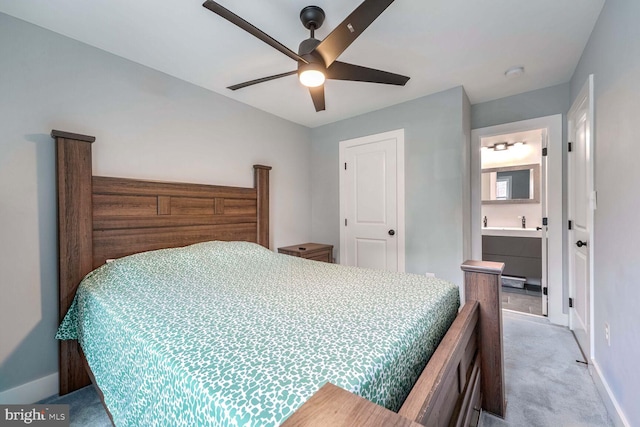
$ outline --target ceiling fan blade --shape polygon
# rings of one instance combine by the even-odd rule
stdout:
[[[314,49],[321,55],[328,68],[360,34],[394,1],[392,0],[365,0]]]
[[[292,71],[288,72],[257,79],[229,86],[228,89],[235,90],[241,89],[252,85],[284,77],[295,74],[297,74],[297,71]]]
[[[317,112],[325,110],[325,98],[324,85],[321,85],[317,87],[310,87],[309,89],[316,111]]]
[[[336,61],[326,70],[326,77],[329,79],[355,81],[378,83],[404,86],[410,78],[409,77],[380,70],[370,68],[337,61]]]
[[[293,60],[300,61],[307,64],[309,62],[285,46],[245,20],[212,0],[206,0],[203,5],[206,8],[215,13],[244,30],[276,49],[288,56]]]

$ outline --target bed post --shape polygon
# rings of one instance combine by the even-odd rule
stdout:
[[[501,287],[500,278],[504,267],[503,263],[480,261],[467,261],[460,266],[464,272],[465,292],[466,301],[479,301],[479,330],[478,337],[480,357],[482,404],[483,410],[504,418],[506,409],[504,377],[503,342],[503,334],[501,300]]]
[[[254,186],[257,191],[257,243],[269,249],[270,242],[269,241],[269,172],[272,168],[270,166],[258,165],[254,165]]]
[[[72,302],[79,284],[83,277],[92,270],[92,167],[91,144],[95,141],[95,137],[52,130],[51,135],[56,140],[59,261],[59,321],[63,318]],[[83,366],[77,341],[73,340],[59,341],[59,394],[63,395],[90,384],[90,380]]]

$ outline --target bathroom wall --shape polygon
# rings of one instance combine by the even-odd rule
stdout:
[[[517,147],[512,146],[506,151],[494,151],[490,149],[483,149],[481,153],[481,169],[531,164],[540,164],[541,154],[541,131],[532,131],[506,135],[496,136],[482,139],[482,146],[486,147],[498,142],[506,141],[511,143],[517,141],[526,141],[525,145]],[[522,227],[521,217],[524,216],[526,220],[526,228],[532,228],[542,226],[542,216],[541,203],[512,203],[508,204],[482,204],[480,221],[486,216],[489,227]],[[483,193],[488,192],[485,188],[486,183],[483,178]]]

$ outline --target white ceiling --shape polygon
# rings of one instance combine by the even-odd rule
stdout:
[[[0,0],[0,11],[208,89],[305,126],[313,127],[343,119],[462,85],[473,104],[567,82],[571,77],[605,0],[397,0],[340,56],[341,61],[403,74],[412,77],[405,87],[356,82],[328,81],[326,85],[326,111],[316,113],[307,90],[292,76],[232,92],[225,88],[231,84],[297,69],[294,61],[201,6],[202,0]],[[299,20],[299,12],[305,5],[314,4],[323,8],[327,16],[323,27],[316,32],[316,38],[322,39],[354,9],[362,0],[269,0],[218,0],[221,4],[295,51],[308,33]],[[518,79],[505,79],[504,70],[517,65],[526,67],[526,73]]]

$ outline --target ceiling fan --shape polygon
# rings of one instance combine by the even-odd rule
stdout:
[[[261,78],[230,86],[227,89],[236,90],[260,83],[291,75],[298,74],[301,83],[309,88],[316,111],[325,110],[325,102],[324,85],[325,79],[345,80],[388,84],[404,86],[409,79],[408,77],[388,72],[342,62],[336,60],[371,23],[391,4],[394,0],[365,0],[339,25],[322,41],[314,39],[314,32],[324,23],[325,13],[319,6],[308,6],[302,9],[300,16],[302,23],[310,32],[310,38],[302,41],[296,53],[237,15],[212,0],[206,0],[203,6],[273,47],[297,62],[299,66],[297,70]]]

